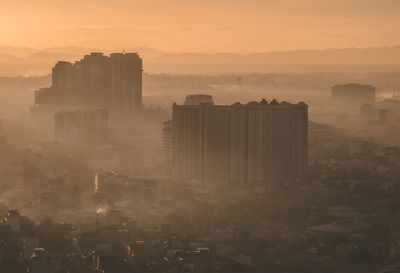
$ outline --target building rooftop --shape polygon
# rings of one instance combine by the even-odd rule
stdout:
[[[263,107],[269,107],[273,106],[278,107],[294,107],[299,108],[308,107],[308,105],[302,101],[297,103],[298,104],[291,103],[284,101],[279,102],[278,100],[274,99],[270,101],[265,100],[267,99],[263,99],[258,102],[256,101],[251,101],[245,104],[239,103],[241,102],[236,102],[230,105],[216,105],[204,103],[196,104],[189,104],[179,105],[180,106],[184,106],[189,107],[198,106],[211,107],[209,106],[216,107],[250,107],[254,108]],[[173,105],[178,105],[178,104],[174,103]]]
[[[362,87],[367,88],[374,88],[374,86],[365,84],[353,83],[348,83],[346,84],[337,84],[332,87],[335,88],[358,88]]]

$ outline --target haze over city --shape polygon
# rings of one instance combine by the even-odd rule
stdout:
[[[0,273],[383,273],[399,273],[400,269],[400,23],[399,17],[400,1],[394,0],[142,0],[13,0],[0,4]]]

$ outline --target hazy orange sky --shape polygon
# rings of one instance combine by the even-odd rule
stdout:
[[[145,46],[173,52],[193,51],[202,52],[254,52],[299,49],[313,49],[355,47],[384,46],[400,44],[400,0],[210,0],[41,0],[0,0],[0,45],[11,45],[35,47],[72,46],[80,46],[110,49],[131,48],[141,46]]]

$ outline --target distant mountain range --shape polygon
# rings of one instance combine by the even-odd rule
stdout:
[[[65,55],[76,56],[82,56],[91,52],[102,52],[106,53],[119,52],[115,50],[107,50],[96,48],[74,47],[53,47],[41,49],[26,47],[4,46],[0,46],[0,54],[12,55],[19,58],[25,58],[35,54],[58,54],[61,56]],[[145,58],[150,58],[165,54],[166,52],[150,48],[144,47],[137,47],[139,48],[127,49],[122,49],[118,51],[123,52],[123,51],[130,52],[137,52],[141,54]]]
[[[321,50],[308,50],[273,52],[244,54],[228,53],[205,54],[199,53],[186,53],[174,54],[146,47],[117,50],[121,52],[138,52],[144,60],[145,71],[149,73],[182,73],[187,74],[210,73],[240,73],[263,72],[332,72],[389,71],[400,70],[400,45],[391,47],[331,49]],[[110,53],[115,51],[78,47],[58,47],[39,49],[24,47],[0,46],[0,75],[37,75],[50,73],[53,65],[59,60],[72,61],[78,60],[90,52],[99,52]]]

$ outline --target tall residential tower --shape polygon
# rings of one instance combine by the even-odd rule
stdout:
[[[179,180],[199,180],[205,183],[231,183],[248,185],[259,184],[286,184],[295,183],[304,179],[306,175],[307,165],[307,138],[308,106],[304,103],[292,104],[285,102],[280,103],[275,100],[268,102],[264,100],[260,102],[251,102],[245,105],[238,103],[229,106],[217,105],[206,103],[195,105],[173,105],[173,118],[172,122],[173,142],[173,175]]]
[[[103,109],[107,111],[112,118],[126,117],[141,110],[142,106],[142,60],[137,53],[114,53],[107,57],[101,53],[91,53],[75,63],[63,62],[58,62],[54,67],[52,71],[52,87],[41,89],[35,92],[35,103],[37,108],[51,109],[56,110],[70,110],[81,109],[86,110]]]

